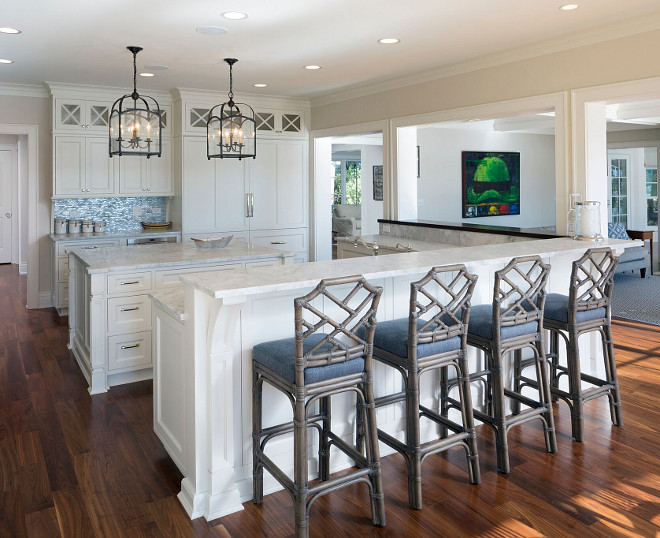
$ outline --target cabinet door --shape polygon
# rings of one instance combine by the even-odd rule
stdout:
[[[85,101],[85,108],[86,115],[85,124],[85,129],[88,131],[95,131],[108,133],[109,125],[109,119],[112,103],[107,102],[89,101]]]
[[[85,121],[85,101],[73,99],[56,99],[55,104],[55,128],[59,129],[74,130],[80,132],[84,129]]]
[[[250,174],[250,191],[254,193],[254,215],[250,229],[271,229],[305,227],[307,223],[307,203],[306,158],[305,154],[306,142],[302,140],[260,140],[258,144],[257,159],[251,163]]]
[[[213,160],[208,160],[206,156],[206,138],[190,137],[185,137],[183,143],[183,153],[182,157],[183,167],[182,190],[182,217],[184,228],[184,233],[193,232],[212,232],[215,228],[215,205],[216,197],[215,164]]]
[[[55,184],[54,195],[72,195],[79,196],[85,193],[85,138],[79,137],[59,136],[55,138]]]
[[[111,194],[115,192],[115,167],[116,159],[109,157],[109,144],[107,138],[87,138],[85,141],[85,162],[86,192],[89,194]]]
[[[215,207],[215,229],[223,231],[232,231],[243,230],[249,227],[247,216],[246,194],[247,188],[245,160],[232,159],[214,159],[215,165],[216,202]]]
[[[119,157],[119,178],[120,188],[119,190],[121,194],[146,194],[147,184],[146,176],[147,170],[146,158],[141,156],[129,155]]]
[[[172,195],[172,141],[169,139],[162,139],[162,157],[153,157],[146,159],[147,173],[147,193],[151,195]]]

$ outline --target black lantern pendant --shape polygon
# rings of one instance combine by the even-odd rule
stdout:
[[[110,117],[109,132],[109,154],[122,156],[126,155],[161,156],[162,148],[161,138],[162,130],[161,111],[157,102],[154,98],[147,96],[140,96],[136,89],[136,56],[143,48],[130,45],[127,49],[133,54],[134,82],[133,93],[124,95],[113,104]]]
[[[207,158],[236,158],[240,159],[252,157],[256,159],[256,126],[253,109],[246,103],[234,103],[232,68],[238,60],[234,58],[225,58],[224,61],[230,66],[230,87],[228,95],[229,101],[216,106],[211,109],[207,123]]]

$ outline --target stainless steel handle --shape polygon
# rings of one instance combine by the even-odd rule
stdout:
[[[271,241],[271,244],[274,245],[283,245],[287,243],[286,241]]]
[[[121,307],[121,312],[134,311],[139,310],[140,307],[138,306],[134,306],[136,307],[122,308]]]
[[[246,209],[246,213],[245,215],[248,219],[251,215],[250,214],[250,193],[246,193],[245,196]]]
[[[248,193],[249,197],[249,217],[254,217],[254,193]]]
[[[140,344],[138,343],[130,345],[122,345],[121,348],[122,350],[136,348],[140,346]]]
[[[81,249],[96,249],[100,247],[97,246],[85,246],[81,247]]]
[[[139,280],[137,281],[124,281],[119,284],[121,285],[129,285],[138,284],[140,283]]]

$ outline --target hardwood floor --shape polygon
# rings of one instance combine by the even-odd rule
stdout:
[[[153,432],[150,381],[112,388],[108,393],[90,397],[83,377],[67,348],[67,324],[51,309],[29,311],[25,310],[25,278],[17,275],[15,266],[0,266],[0,536],[22,537],[213,536],[288,536],[293,534],[293,504],[285,491],[268,495],[260,506],[245,502],[243,511],[208,523],[203,519],[190,521],[177,500],[181,476]],[[559,449],[556,455],[545,454],[539,426],[530,422],[510,432],[511,475],[496,474],[492,432],[478,427],[482,485],[469,485],[462,450],[427,458],[423,467],[424,510],[408,509],[406,478],[402,459],[397,455],[383,458],[387,527],[375,528],[370,524],[366,485],[355,485],[327,495],[313,505],[310,522],[312,536],[660,536],[660,328],[618,320],[614,325],[617,363],[623,402],[624,428],[611,427],[606,399],[601,398],[586,404],[585,443],[571,442],[569,410],[564,403],[555,408]]]

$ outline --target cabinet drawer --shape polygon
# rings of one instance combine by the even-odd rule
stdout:
[[[141,366],[150,366],[152,362],[151,357],[151,331],[144,331],[130,335],[109,336],[108,340],[108,366],[110,371],[129,369],[134,369]]]
[[[69,302],[69,282],[67,281],[65,282],[59,282],[57,285],[58,295],[57,300],[58,304],[55,307],[61,307],[68,306]]]
[[[69,271],[69,262],[68,257],[62,257],[57,260],[57,278],[59,282],[68,281]]]
[[[307,251],[306,231],[302,231],[282,233],[281,231],[275,232],[251,232],[250,238],[250,242],[257,245],[269,247],[287,251]]]
[[[133,333],[151,328],[151,298],[147,295],[136,295],[138,296],[119,297],[108,299],[107,313],[108,325],[108,333]]]
[[[159,271],[155,273],[155,288],[157,289],[174,287],[183,285],[179,277],[184,274],[191,273],[226,270],[238,268],[242,268],[242,264],[238,263],[233,264],[219,265],[171,270],[163,271]]]
[[[141,273],[134,273],[118,275],[109,275],[107,278],[107,288],[109,294],[118,293],[133,293],[151,290],[152,286],[152,277],[151,272],[143,272]]]
[[[58,257],[68,255],[69,251],[77,249],[89,250],[93,250],[106,247],[119,246],[119,240],[86,240],[84,241],[75,241],[59,242],[57,246],[57,253]]]

